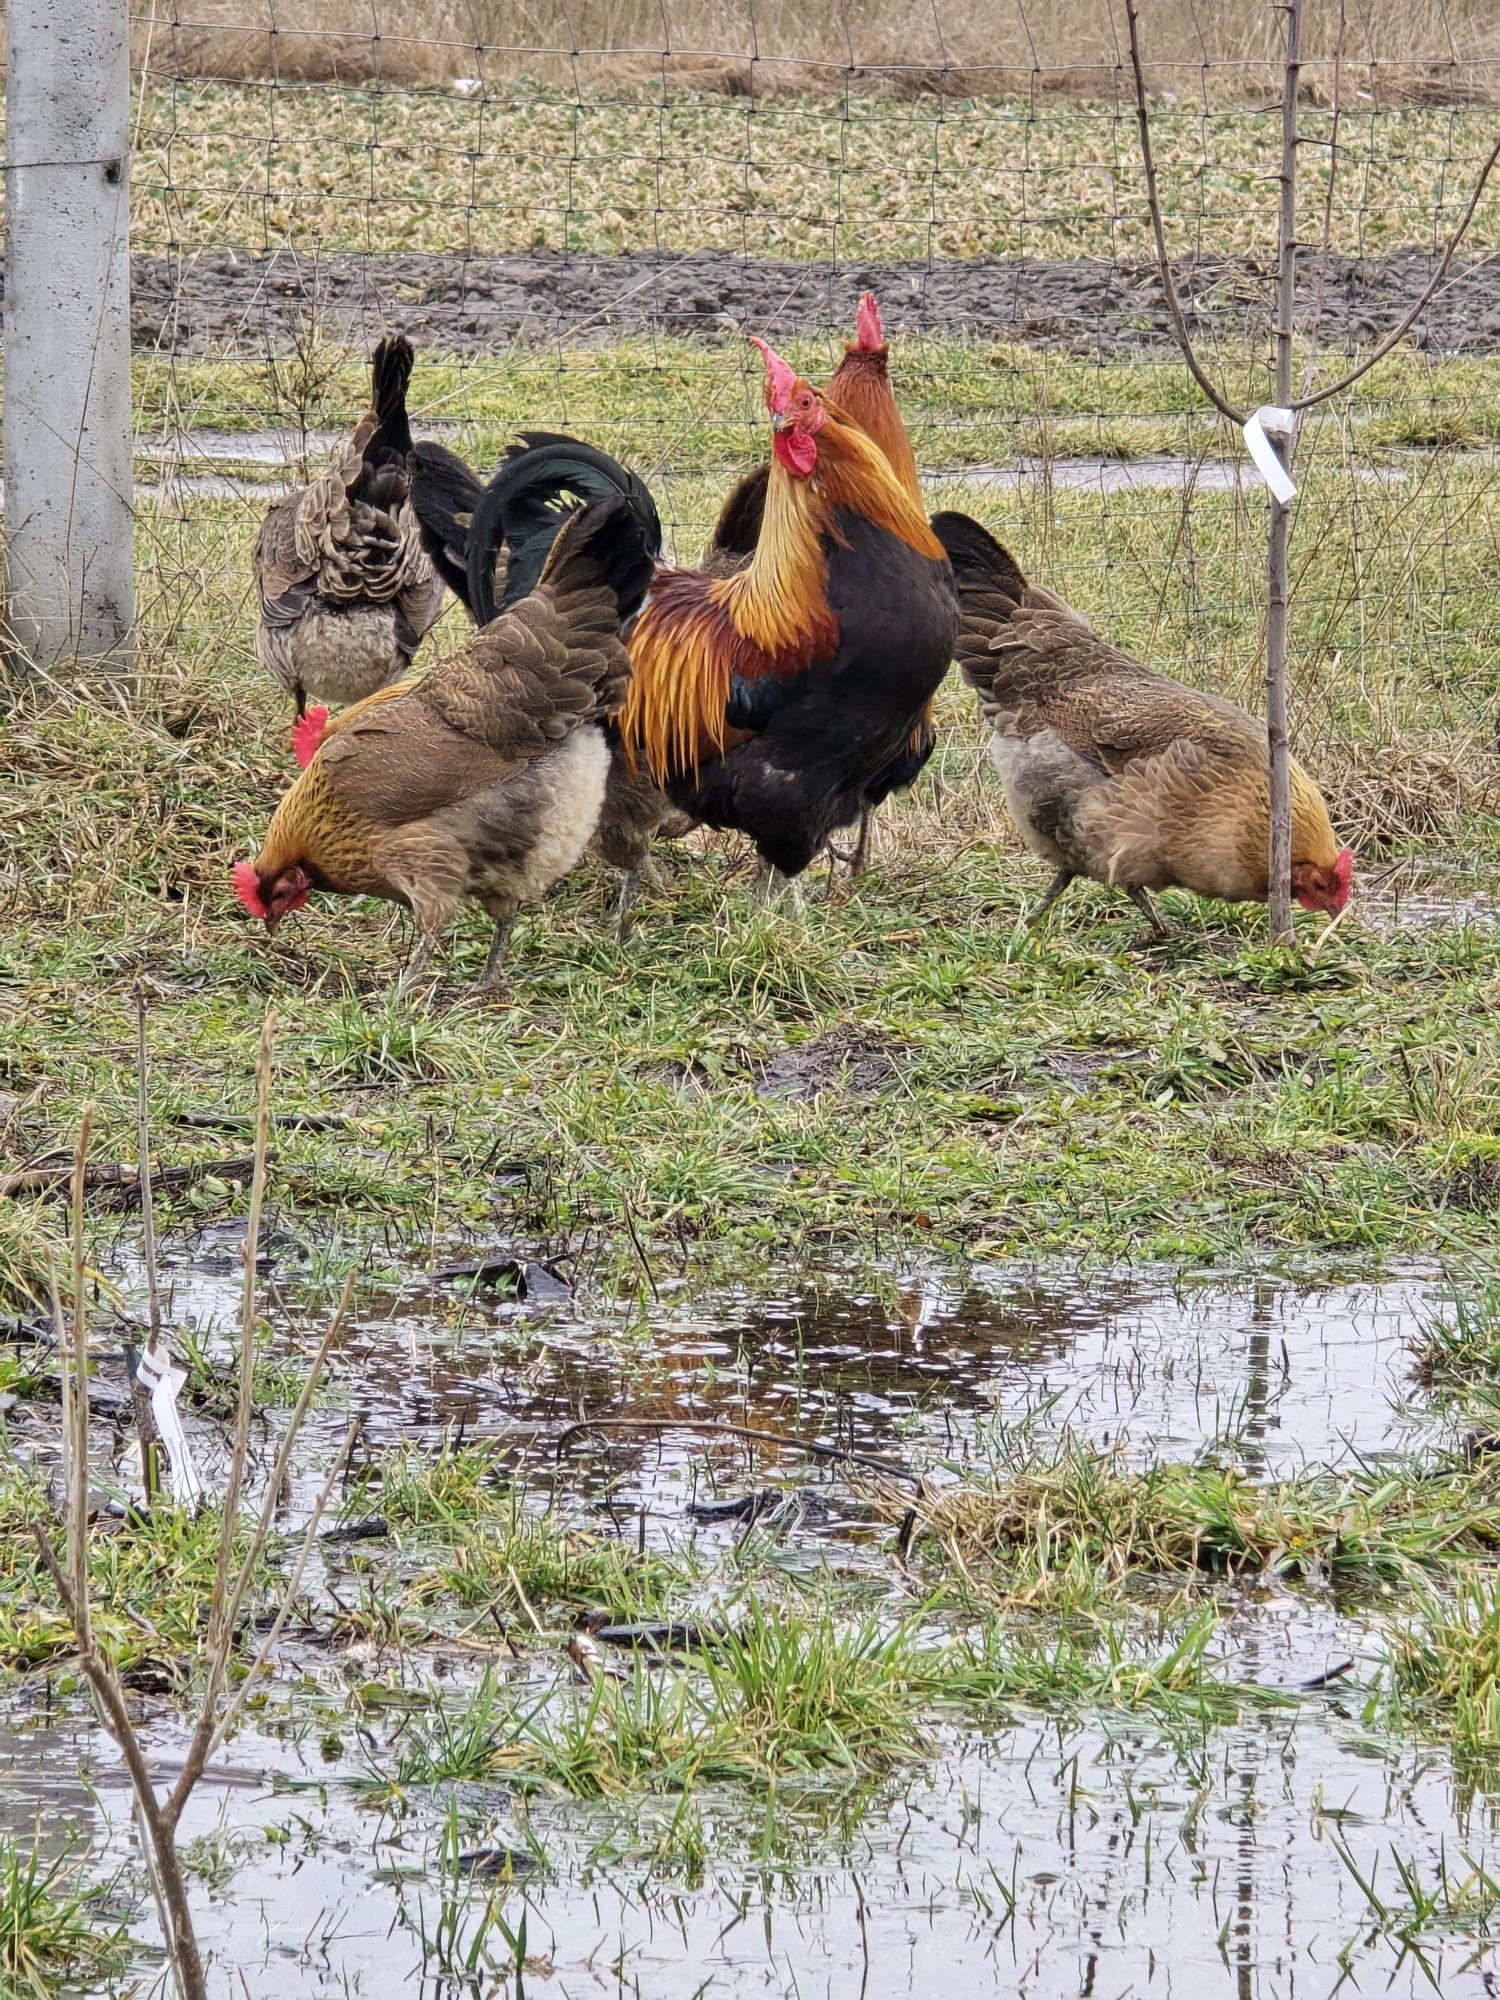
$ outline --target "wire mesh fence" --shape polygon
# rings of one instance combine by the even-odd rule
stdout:
[[[932,497],[974,511],[1103,629],[1187,677],[1257,700],[1264,590],[1263,497],[1236,433],[1205,408],[1172,341],[1155,270],[1121,12],[1116,6],[748,9],[419,10],[388,0],[269,6],[151,10],[134,18],[132,265],[138,496],[148,623],[185,644],[192,673],[251,658],[245,551],[270,492],[307,471],[362,409],[362,369],[379,333],[400,327],[418,344],[415,424],[484,464],[521,425],[578,430],[649,474],[678,556],[694,557],[728,483],[763,450],[758,369],[742,335],[768,334],[819,377],[833,368],[866,285],[880,297],[900,395]],[[1306,427],[1293,561],[1294,714],[1302,747],[1341,779],[1345,808],[1366,838],[1440,834],[1492,784],[1496,685],[1489,635],[1496,548],[1500,195],[1486,200],[1441,292],[1392,360]],[[1421,292],[1496,133],[1500,40],[1481,7],[1409,9],[1311,6],[1303,85],[1301,366],[1335,366],[1376,340]],[[1143,24],[1168,242],[1204,360],[1247,407],[1269,400],[1279,84],[1273,11],[1161,6]],[[207,578],[218,614],[204,627],[193,585]]]

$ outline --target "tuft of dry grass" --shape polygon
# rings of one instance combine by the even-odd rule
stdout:
[[[466,75],[501,84],[523,74],[566,79],[584,86],[625,81],[678,90],[713,90],[736,96],[879,90],[907,96],[1114,97],[1120,88],[1124,14],[1114,0],[983,1],[969,8],[944,0],[848,0],[811,7],[783,0],[448,0],[435,7],[399,0],[357,10],[346,0],[198,0],[186,19],[143,8],[133,27],[138,65],[202,78],[443,84]],[[1347,86],[1387,102],[1487,102],[1500,77],[1500,24],[1487,0],[1370,1],[1356,12],[1344,37]],[[1190,0],[1157,0],[1145,22],[1151,84],[1158,90],[1196,97],[1257,94],[1276,83],[1280,29],[1270,6],[1200,9]],[[1331,0],[1313,0],[1304,31],[1304,89],[1313,101],[1329,101],[1341,11]]]

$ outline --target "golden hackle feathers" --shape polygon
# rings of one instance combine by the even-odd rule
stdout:
[[[697,772],[742,737],[724,724],[732,681],[802,671],[837,651],[838,631],[827,601],[828,567],[824,541],[839,541],[838,514],[856,512],[933,560],[944,560],[944,552],[914,500],[906,494],[878,447],[825,398],[826,420],[816,434],[817,460],[811,476],[799,480],[772,461],[759,537],[750,562],[729,576],[673,569],[660,572],[629,637],[634,678],[619,726],[628,755],[642,758],[657,783]]]
[[[921,487],[916,457],[890,384],[887,346],[869,349],[850,342],[840,366],[828,383],[827,400],[838,408],[878,446],[902,488],[914,502],[921,505]]]

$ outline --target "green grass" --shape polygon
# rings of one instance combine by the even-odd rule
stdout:
[[[100,1521],[90,1539],[90,1575],[95,1627],[101,1643],[123,1669],[152,1659],[186,1685],[191,1684],[216,1567],[220,1529],[218,1514],[211,1507],[196,1518],[167,1510],[150,1524]],[[26,1669],[67,1664],[74,1651],[73,1631],[35,1544],[31,1524],[42,1522],[61,1543],[55,1512],[27,1466],[6,1449],[0,1452],[0,1667]],[[271,1547],[247,1608],[247,1616],[262,1608],[276,1587],[275,1547]]]
[[[1144,952],[1135,915],[1101,890],[1077,889],[1040,933],[1019,927],[1043,872],[1017,849],[962,688],[943,691],[941,749],[919,787],[881,813],[878,869],[848,895],[815,870],[805,913],[754,914],[732,842],[664,848],[665,886],[642,897],[635,937],[616,942],[607,877],[588,863],[550,901],[523,912],[501,998],[480,1008],[465,995],[484,941],[477,916],[454,926],[442,992],[428,1010],[392,1010],[385,997],[407,947],[400,917],[382,905],[317,902],[266,945],[227,893],[229,862],[253,851],[290,769],[286,715],[254,664],[247,558],[259,507],[215,500],[140,521],[143,679],[129,702],[36,700],[11,716],[0,830],[11,860],[0,949],[0,1084],[23,1099],[7,1141],[20,1158],[69,1145],[83,1101],[98,1102],[96,1157],[134,1158],[129,984],[152,983],[153,1116],[165,1166],[214,1162],[242,1142],[174,1123],[184,1113],[244,1114],[261,1012],[279,1012],[277,1107],[335,1114],[331,1130],[278,1129],[275,1200],[355,1253],[371,1235],[508,1231],[535,1245],[601,1231],[634,1269],[622,1222],[699,1267],[831,1240],[857,1250],[913,1236],[963,1248],[1229,1262],[1268,1255],[1356,1260],[1483,1239],[1493,1205],[1488,1161],[1500,1098],[1492,999],[1498,947],[1486,922],[1392,923],[1370,899],[1370,875],[1407,851],[1454,856],[1465,891],[1497,866],[1491,567],[1496,498],[1488,468],[1466,452],[1435,453],[1394,481],[1361,478],[1332,431],[1312,436],[1294,539],[1294,708],[1300,751],[1321,778],[1365,873],[1353,920],[1293,962],[1266,951],[1263,915],[1166,897],[1176,937]],[[1200,683],[1257,701],[1263,566],[1256,507],[1221,492],[982,491],[958,481],[933,497],[972,508],[1111,636]],[[418,398],[439,409],[461,386],[477,452],[521,421],[594,423],[618,404],[606,441],[653,469],[682,555],[695,555],[729,477],[758,439],[738,358],[679,347],[577,359],[563,376],[527,352],[468,370],[423,366]],[[983,352],[955,342],[926,349],[913,415],[936,426],[949,390],[1000,459],[1028,424],[1086,422],[1084,408],[1157,408],[1171,371],[1026,358],[1027,373],[989,375]],[[55,1203],[8,1204],[0,1228],[0,1280],[10,1301],[39,1299]],[[209,1173],[164,1198],[164,1220],[211,1220],[243,1203],[240,1186]],[[197,413],[227,422],[248,377],[208,362],[179,370]],[[814,1082],[801,1097],[762,1093],[765,1065],[803,1043],[817,1047]],[[841,1090],[842,1051],[876,1039],[888,1076],[861,1099]],[[1458,407],[1490,407],[1482,370],[1441,371]],[[144,362],[139,392],[159,416],[169,378]],[[359,393],[350,363],[331,397],[344,418]],[[702,366],[722,370],[723,397],[702,397]],[[1203,431],[1184,392],[1169,422]],[[661,386],[683,421],[661,427]]]
[[[464,100],[445,92],[193,84],[149,86],[140,92],[135,141],[133,247],[144,252],[233,246],[367,252],[373,239],[382,251],[703,251],[794,259],[1024,257],[1148,262],[1149,240],[1134,127],[1118,104],[948,102],[943,105],[837,98],[755,100],[593,84],[585,92],[525,82]],[[1334,186],[1333,245],[1354,255],[1430,240],[1458,220],[1468,165],[1485,153],[1484,110],[1345,106],[1340,139],[1347,167]],[[1173,249],[1268,255],[1274,240],[1274,202],[1266,198],[1272,133],[1253,105],[1157,107],[1155,141]],[[1328,111],[1309,106],[1304,115],[1303,240],[1321,239]],[[1495,246],[1497,210],[1493,200],[1468,239],[1470,255]]]
[[[54,1996],[79,1991],[81,1981],[97,1991],[98,1983],[123,1969],[128,1956],[124,1926],[109,1919],[101,1907],[110,1896],[110,1884],[82,1886],[77,1864],[65,1853],[49,1861],[43,1858],[39,1836],[26,1848],[11,1837],[0,1838],[0,2000],[54,2000]]]
[[[1427,1315],[1416,1360],[1424,1380],[1439,1387],[1490,1395],[1500,1378],[1500,1274],[1487,1264],[1450,1279],[1442,1305]],[[1476,1164],[1500,1180],[1500,1164],[1491,1155],[1481,1155]]]
[[[999,1436],[994,1470],[941,1492],[919,1510],[919,1521],[943,1559],[969,1580],[981,1565],[1003,1597],[1010,1598],[1010,1567],[1019,1563],[1022,1598],[1031,1599],[1049,1572],[1089,1567],[1117,1581],[1137,1572],[1159,1577],[1337,1577],[1342,1583],[1419,1580],[1424,1574],[1500,1551],[1500,1470],[1491,1460],[1437,1459],[1336,1471],[1313,1470],[1273,1481],[1256,1481],[1231,1466],[1167,1461],[1140,1466],[1067,1440],[1037,1446]]]

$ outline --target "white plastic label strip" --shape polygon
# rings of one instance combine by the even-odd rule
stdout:
[[[202,1499],[205,1489],[192,1459],[175,1400],[187,1378],[185,1372],[172,1369],[166,1342],[161,1342],[155,1351],[148,1349],[140,1355],[137,1370],[139,1379],[147,1388],[157,1429],[169,1459],[169,1476],[172,1495],[179,1505],[192,1506]]]
[[[1297,490],[1268,434],[1290,437],[1295,429],[1295,413],[1279,406],[1263,406],[1255,411],[1243,428],[1246,444],[1252,459],[1265,484],[1278,502],[1285,507],[1295,497]]]

